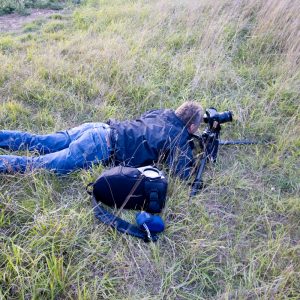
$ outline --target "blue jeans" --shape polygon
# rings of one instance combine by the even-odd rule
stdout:
[[[78,169],[90,167],[93,164],[97,164],[108,160],[111,152],[109,136],[110,129],[108,125],[104,123],[86,123],[69,130],[57,132],[52,134],[42,135],[33,134],[26,132],[5,130],[0,132],[0,147],[14,151],[23,150],[36,151],[43,155],[29,157],[27,156],[5,155],[0,155],[0,173],[5,173],[24,172],[28,170],[43,168],[53,171],[60,174],[65,174]]]

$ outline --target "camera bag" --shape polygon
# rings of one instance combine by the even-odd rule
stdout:
[[[88,193],[92,195],[92,201],[94,214],[97,219],[123,233],[126,233],[142,239],[146,242],[152,241],[155,242],[158,238],[158,233],[164,230],[164,223],[160,216],[153,216],[148,213],[159,213],[165,205],[168,184],[166,179],[162,172],[155,167],[149,166],[138,168],[118,166],[103,172],[94,183],[90,183],[87,187]],[[104,208],[101,203],[113,208],[119,208],[119,211],[123,209],[143,210],[136,215],[136,221],[138,226],[132,224],[118,217]]]
[[[139,168],[121,166],[117,166],[103,172],[99,178],[92,184],[93,190],[92,192],[97,202],[101,202],[111,207],[148,211],[150,213],[160,213],[165,204],[168,183],[161,171],[154,167],[150,166]],[[134,192],[132,190],[135,185]]]

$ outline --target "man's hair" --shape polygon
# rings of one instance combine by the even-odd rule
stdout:
[[[199,126],[202,120],[203,116],[203,110],[202,106],[198,103],[194,101],[186,101],[180,106],[176,109],[175,114],[183,121],[186,126],[188,128],[191,124],[195,124],[197,126]]]

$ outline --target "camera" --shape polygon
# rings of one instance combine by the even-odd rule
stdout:
[[[220,124],[228,122],[231,122],[232,120],[233,113],[230,111],[219,112],[219,114],[215,108],[211,107],[211,108],[206,109],[205,113],[203,117],[204,122],[209,124],[212,128],[214,122],[216,121],[217,122]]]

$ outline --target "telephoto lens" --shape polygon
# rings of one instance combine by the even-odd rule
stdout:
[[[232,117],[233,115],[231,111],[225,111],[217,114],[219,115],[218,117],[218,121],[220,124],[223,123],[230,122],[232,121]]]
[[[205,123],[209,123],[212,127],[213,122],[217,122],[220,124],[228,122],[231,122],[232,120],[233,113],[230,111],[226,111],[218,113],[216,109],[212,107],[208,109],[206,109],[206,110],[203,118]]]

